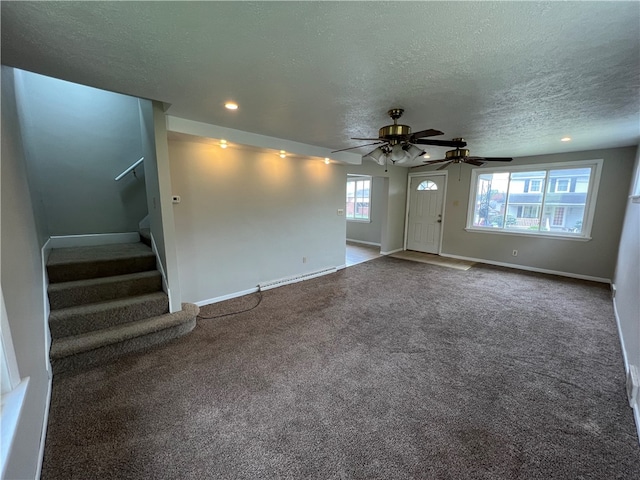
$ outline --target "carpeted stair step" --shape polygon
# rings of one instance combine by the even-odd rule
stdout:
[[[149,294],[123,298],[97,303],[69,307],[50,311],[49,326],[52,338],[57,339],[69,336],[84,334],[96,330],[100,330],[121,324],[133,322],[150,317],[168,313],[169,309],[168,297],[163,291]]]
[[[47,271],[50,284],[54,283],[127,274],[156,269],[156,256],[146,244],[139,242],[135,243],[66,248],[52,249],[47,262]]]
[[[195,327],[199,308],[193,304],[183,303],[181,311],[157,316],[80,335],[67,337],[53,341],[50,351],[50,356],[54,373],[57,374],[106,362],[124,354],[145,349],[160,344],[188,333]]]
[[[149,228],[141,228],[139,231],[140,238],[141,242],[150,247],[151,247],[152,244],[151,239],[151,232]]]
[[[118,298],[148,294],[162,290],[162,281],[160,272],[155,270],[130,274],[85,280],[81,280],[49,284],[48,291],[51,310],[55,310],[75,306],[112,300]]]

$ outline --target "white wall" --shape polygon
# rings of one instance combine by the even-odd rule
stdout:
[[[617,292],[614,300],[623,349],[626,355],[627,366],[634,365],[640,372],[640,203],[636,203],[628,197],[623,229],[620,241],[614,284]],[[632,186],[631,193],[640,196],[640,145],[636,152],[636,158],[633,178],[635,178],[636,184]],[[640,419],[640,404],[636,404],[636,416]],[[640,423],[638,427],[640,432]]]
[[[382,202],[381,236],[380,240],[382,253],[389,253],[403,249],[404,239],[404,228],[407,188],[408,169],[403,167],[389,166],[386,173],[385,168],[371,161],[365,160],[361,166],[350,165],[346,167],[348,174],[368,175],[386,179],[382,189],[388,191],[386,202]]]
[[[383,220],[386,221],[386,205],[388,198],[388,183],[387,179],[380,177],[372,177],[371,188],[370,217],[370,221],[351,221],[347,220],[346,233],[347,239],[352,240],[380,245],[383,224]]]
[[[231,147],[224,150],[215,145],[197,142],[170,140],[169,147],[173,193],[181,196],[181,203],[174,206],[174,212],[178,259],[183,301],[199,302],[253,289],[260,283],[319,270],[328,267],[342,266],[345,262],[345,217],[337,215],[337,210],[345,207],[346,170],[344,166],[297,158],[281,158],[276,154]]]
[[[457,173],[449,176],[447,191],[442,253],[492,262],[511,264],[528,268],[552,271],[606,281],[613,279],[628,190],[635,156],[635,147],[621,148],[529,157],[516,158],[510,165],[530,165],[581,160],[604,159],[596,209],[590,241],[580,241],[472,232],[465,231],[470,190],[470,165],[448,167]],[[435,166],[412,170],[415,172],[435,170]],[[518,257],[512,257],[511,251],[518,249]],[[458,167],[461,175],[458,181]]]
[[[19,371],[22,377],[31,377],[13,447],[7,464],[6,479],[27,479],[36,477],[39,464],[40,443],[48,401],[49,379],[45,349],[45,308],[43,296],[43,277],[39,231],[46,232],[45,227],[36,225],[39,220],[34,215],[26,169],[14,89],[14,69],[2,66],[2,132],[1,219],[2,234],[0,247],[1,283]]]
[[[173,206],[171,201],[172,193],[166,124],[166,117],[160,103],[140,100],[139,105],[140,121],[145,159],[144,166],[146,178],[147,200],[149,207],[149,214],[150,228],[164,274],[166,278],[169,290],[170,312],[180,311],[182,302],[176,251],[176,242],[174,228]]]
[[[142,156],[142,149],[137,99],[15,69],[18,105],[30,181],[42,203],[34,202],[34,208],[43,210],[47,220],[47,228],[51,235],[110,233],[137,231],[138,223],[147,213],[143,168],[136,169],[139,179],[130,174],[118,182],[113,181],[115,177]]]

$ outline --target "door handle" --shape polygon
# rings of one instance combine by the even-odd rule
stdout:
[[[443,221],[440,219],[438,219],[437,222],[440,223]]]

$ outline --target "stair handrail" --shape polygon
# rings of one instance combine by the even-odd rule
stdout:
[[[144,158],[145,157],[141,157],[140,159],[135,162],[130,166],[122,172],[122,173],[115,177],[115,181],[119,181],[121,179],[130,172],[134,170],[139,164],[143,162]]]

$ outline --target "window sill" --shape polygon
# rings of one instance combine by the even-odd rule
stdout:
[[[7,461],[16,432],[19,420],[24,402],[29,381],[29,377],[22,380],[14,390],[2,395],[1,414],[2,429],[1,436],[0,471],[3,479],[7,465]]]
[[[349,219],[348,217],[347,222],[362,223],[371,223],[371,220],[365,219]]]
[[[592,237],[588,236],[578,236],[558,234],[528,233],[513,231],[497,230],[468,227],[464,228],[468,232],[490,234],[505,235],[526,237],[531,238],[540,238],[549,239],[566,240],[586,242],[592,240]]]

